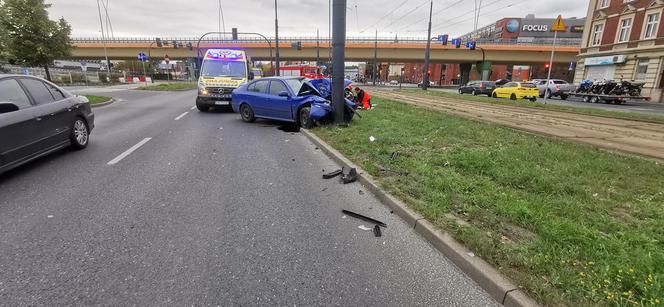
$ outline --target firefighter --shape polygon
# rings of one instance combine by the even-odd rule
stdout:
[[[365,91],[359,88],[360,87],[355,87],[355,100],[356,104],[361,104],[361,105],[364,109],[369,110],[371,109],[371,98],[369,94]]]

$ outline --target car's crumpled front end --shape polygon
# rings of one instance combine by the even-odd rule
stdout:
[[[305,83],[300,91],[299,96],[308,95],[312,95],[308,101],[311,107],[310,118],[318,124],[324,124],[333,122],[334,118],[334,107],[331,102],[332,83],[330,79],[325,78],[321,79],[310,80]],[[354,116],[356,107],[355,103],[344,97],[345,102],[344,121],[346,122],[350,122]],[[349,87],[351,82],[352,81],[346,80],[345,81],[344,87]]]

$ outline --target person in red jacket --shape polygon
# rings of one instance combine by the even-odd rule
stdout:
[[[369,94],[363,90],[358,87],[355,87],[355,94],[356,92],[355,101],[357,103],[361,103],[362,107],[367,110],[371,109],[371,98]]]

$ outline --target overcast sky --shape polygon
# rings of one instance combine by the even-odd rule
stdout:
[[[218,30],[218,0],[108,0],[108,10],[115,37],[184,37],[199,36],[205,32]],[[347,0],[347,35],[363,35],[372,36],[377,28],[381,36],[426,36],[429,0]],[[541,18],[555,18],[559,13],[566,17],[585,17],[589,0],[482,0],[479,22],[480,26],[489,24],[504,17],[523,17],[530,12]],[[322,36],[328,36],[328,0],[279,0],[279,33],[284,36],[314,36],[319,28]],[[270,0],[221,0],[227,31],[234,27],[239,28],[240,32],[259,32],[269,36],[274,36],[274,2]],[[51,19],[63,17],[72,25],[74,37],[101,37],[96,0],[45,0],[53,6],[49,9]],[[473,13],[476,0],[434,0],[433,35],[448,33],[452,35],[463,34],[474,29]]]

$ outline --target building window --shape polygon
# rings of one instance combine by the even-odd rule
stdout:
[[[591,42],[591,46],[597,46],[601,44],[602,39],[603,35],[603,31],[604,25],[602,24],[597,24],[593,26],[592,38]]]
[[[620,21],[619,33],[618,38],[618,42],[625,42],[629,41],[630,33],[631,32],[632,20],[631,18],[627,18]]]
[[[600,0],[599,3],[599,5],[598,9],[603,9],[609,7],[610,3],[610,0]]]
[[[646,27],[644,33],[644,39],[654,38],[656,37],[660,19],[660,13],[655,13],[651,14],[646,15]]]
[[[635,80],[641,81],[645,81],[649,63],[649,59],[639,59],[637,63],[635,75]]]

